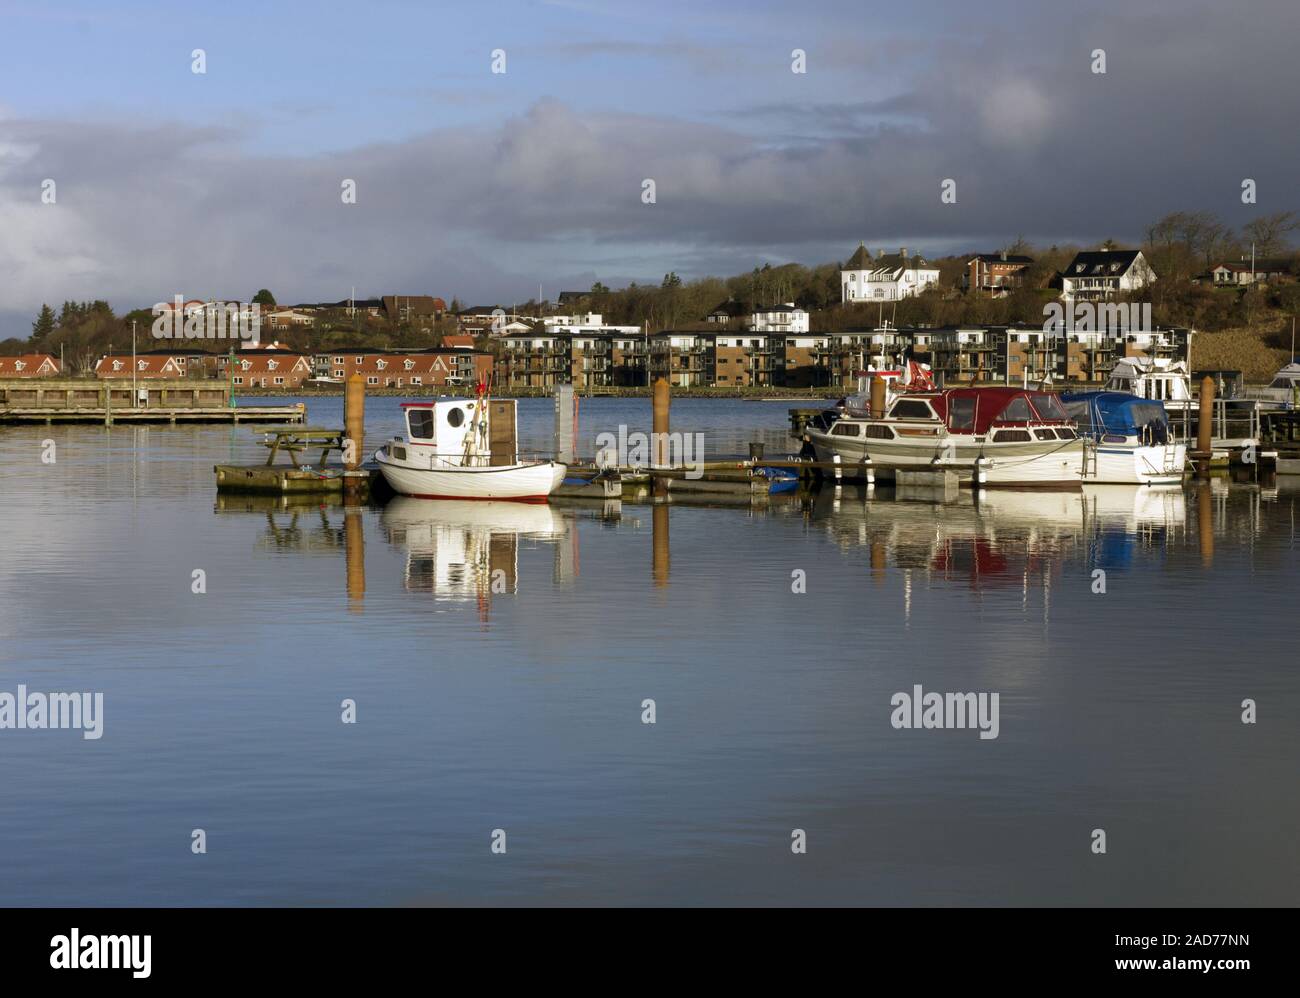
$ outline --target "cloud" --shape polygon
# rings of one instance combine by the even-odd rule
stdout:
[[[1015,237],[1138,238],[1149,220],[1168,210],[1204,207],[1239,225],[1253,212],[1295,208],[1300,155],[1285,126],[1300,112],[1300,91],[1290,83],[1288,45],[1300,16],[1286,7],[1265,24],[1245,22],[1226,35],[1219,20],[1113,16],[1100,28],[1063,34],[1060,26],[1028,20],[1016,46],[940,38],[925,65],[893,64],[887,84],[762,94],[724,114],[715,89],[657,114],[587,107],[542,96],[511,117],[471,127],[444,127],[318,156],[255,153],[256,119],[226,125],[24,117],[16,108],[0,120],[0,269],[7,276],[0,307],[22,317],[21,334],[42,301],[103,297],[124,309],[180,294],[246,295],[265,285],[284,300],[338,299],[349,293],[432,293],[484,302],[526,297],[566,276],[738,273],[763,260],[798,259],[811,263],[844,258],[861,237],[874,247],[906,244],[930,253],[996,247]],[[1261,185],[1258,209],[1239,204],[1240,180],[1249,175]],[[1090,50],[1108,47],[1108,74],[1090,74]],[[358,204],[344,206],[338,194],[343,178],[357,181]],[[58,204],[40,205],[40,181],[58,181]],[[940,183],[957,180],[958,203],[940,203]],[[657,204],[640,201],[645,178],[657,183]]]

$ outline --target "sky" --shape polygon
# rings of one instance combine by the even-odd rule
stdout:
[[[42,302],[107,298],[119,312],[182,296],[244,298],[267,286],[282,303],[428,293],[468,304],[506,304],[592,286],[741,273],[764,263],[843,261],[857,245],[930,254],[996,250],[1022,236],[1035,243],[1138,241],[1149,222],[1172,210],[1209,210],[1236,226],[1259,214],[1298,208],[1300,79],[1293,47],[1300,34],[1300,5],[1291,0],[1038,3],[664,2],[282,3],[0,2],[0,336],[26,336]],[[1256,180],[1257,204],[1241,204],[1241,182]],[[343,181],[355,181],[356,203],[342,202]],[[203,49],[207,72],[193,73],[193,50]],[[940,199],[947,179],[955,181],[955,204]],[[806,72],[792,72],[795,49],[803,51]],[[644,180],[654,180],[654,204],[643,202]],[[1105,51],[1105,73],[1093,72],[1096,49]],[[44,181],[54,180],[54,204],[42,200]],[[503,50],[505,72],[493,72],[493,51]]]

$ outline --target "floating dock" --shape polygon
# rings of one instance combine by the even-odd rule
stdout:
[[[149,379],[132,384],[130,379],[40,379],[0,379],[0,423],[90,423],[110,425],[120,422],[147,423],[302,423],[306,417],[306,405],[302,404],[234,406],[230,386],[223,381],[192,379]]]

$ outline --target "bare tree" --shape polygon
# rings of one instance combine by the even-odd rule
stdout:
[[[1294,211],[1281,211],[1255,219],[1243,226],[1243,239],[1254,244],[1256,254],[1265,257],[1280,254],[1288,248],[1288,234],[1300,227],[1300,220]]]

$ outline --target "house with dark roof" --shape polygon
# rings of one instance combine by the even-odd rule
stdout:
[[[1080,251],[1060,275],[1062,297],[1068,301],[1091,301],[1108,300],[1118,293],[1140,290],[1156,280],[1156,275],[1140,250]]]
[[[751,314],[751,310],[749,306],[732,298],[728,298],[715,307],[706,317],[706,321],[712,323],[727,323],[740,320]]]
[[[382,297],[384,312],[391,321],[419,325],[429,325],[446,312],[446,305],[442,298],[424,295],[386,295]]]
[[[938,282],[939,270],[919,254],[909,254],[905,246],[896,254],[886,254],[883,249],[873,258],[862,242],[841,270],[842,302],[894,301],[919,294],[925,287]]]
[[[973,292],[994,298],[1005,297],[1014,289],[1023,286],[1026,271],[1033,261],[1029,256],[1010,254],[1003,250],[999,253],[978,254],[967,261],[966,268],[962,278],[962,289],[968,293]]]

